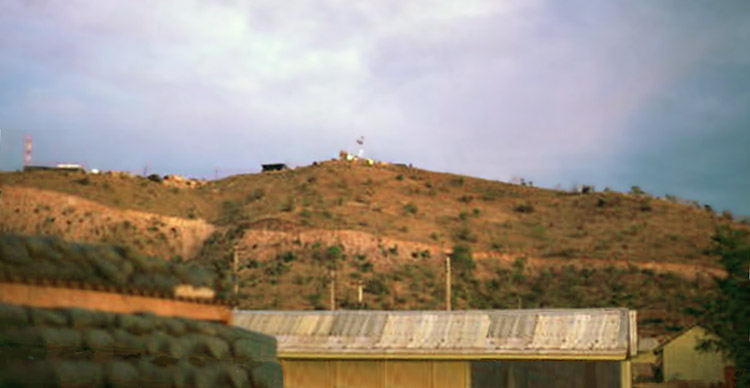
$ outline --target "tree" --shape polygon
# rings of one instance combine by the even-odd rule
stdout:
[[[714,242],[713,253],[721,255],[721,263],[727,272],[727,277],[715,279],[720,292],[720,297],[711,301],[704,301],[702,311],[697,312],[700,316],[702,325],[717,336],[719,340],[708,340],[700,345],[703,350],[720,350],[725,352],[735,363],[737,370],[737,387],[750,387],[750,244],[750,233],[744,230],[733,230],[729,228],[719,228],[713,238]]]

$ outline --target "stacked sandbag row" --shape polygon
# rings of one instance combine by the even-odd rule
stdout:
[[[127,248],[102,245],[92,245],[67,242],[55,237],[5,234],[0,236],[0,278],[11,279],[38,279],[80,283],[88,285],[136,291],[145,291],[168,295],[173,295],[175,286],[179,284],[187,284],[197,287],[208,287],[216,290],[218,298],[225,296],[231,288],[230,278],[218,276],[213,270],[204,266],[191,263],[173,262],[157,258],[137,255]]]
[[[229,326],[180,318],[159,317],[149,313],[135,314],[119,314],[80,309],[47,309],[5,304],[0,304],[0,386],[26,387],[47,386],[91,387],[282,387],[282,372],[276,358],[276,340],[272,337]]]

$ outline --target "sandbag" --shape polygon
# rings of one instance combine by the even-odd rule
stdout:
[[[147,388],[171,388],[173,377],[168,368],[160,367],[146,360],[141,359],[136,365],[136,368],[139,374],[139,381],[140,387]]]
[[[164,328],[170,335],[175,336],[181,336],[187,333],[187,326],[184,320],[179,318],[161,318],[161,321]]]
[[[271,361],[275,360],[277,356],[276,351],[276,341],[274,337],[258,335],[253,338],[243,338],[236,340],[232,343],[232,353],[237,358],[244,361],[250,360],[263,361]]]
[[[52,361],[50,364],[56,379],[60,387],[82,388],[95,387],[104,387],[104,374],[101,365],[90,361]]]
[[[250,379],[254,388],[281,388],[283,385],[283,371],[281,365],[276,362],[266,361],[251,369],[250,375]]]
[[[145,334],[153,332],[155,329],[155,324],[153,320],[143,316],[124,314],[118,314],[116,320],[118,327],[131,333],[137,335]]]
[[[82,336],[83,348],[97,353],[101,356],[106,356],[114,353],[115,341],[112,335],[107,331],[99,329],[91,329],[83,332]]]
[[[115,354],[122,357],[133,356],[144,354],[146,350],[144,341],[140,338],[129,333],[121,329],[114,329],[111,333],[114,340],[114,348]]]
[[[191,388],[195,387],[195,380],[196,368],[186,361],[183,361],[171,368],[172,376],[172,381],[175,388]]]
[[[10,264],[17,265],[22,265],[31,262],[31,256],[27,250],[24,240],[20,236],[9,234],[0,236],[0,261]]]
[[[123,361],[115,361],[104,364],[104,375],[107,386],[113,388],[135,388],[139,386],[139,373],[133,365]]]
[[[0,364],[0,387],[7,387],[22,388],[27,387],[31,388],[42,387],[59,387],[60,383],[52,366],[53,362],[47,361],[34,361],[24,360],[22,361],[16,361]]]
[[[0,303],[0,329],[8,327],[22,327],[29,324],[29,318],[27,310],[22,306]]]
[[[64,327],[68,325],[68,317],[62,310],[31,308],[30,313],[31,323],[36,327]]]
[[[72,328],[82,330],[80,329],[99,328],[110,328],[114,327],[116,314],[107,312],[90,310],[79,308],[70,308],[65,311],[68,317]]]
[[[154,331],[149,335],[145,337],[145,343],[146,351],[150,354],[155,356],[168,354],[170,346],[170,337],[165,333],[161,331]]]
[[[234,388],[244,388],[250,386],[250,380],[248,374],[245,369],[237,365],[229,364],[224,365],[220,382],[224,386]]]
[[[193,349],[192,355],[199,357],[207,357],[216,360],[225,360],[230,359],[231,352],[229,344],[225,341],[217,337],[199,334],[192,334],[187,336],[197,342],[198,346]]]

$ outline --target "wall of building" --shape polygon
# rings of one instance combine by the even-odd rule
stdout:
[[[610,388],[630,388],[628,367],[626,382],[623,382],[623,362],[615,361],[586,362],[582,361],[469,361],[447,360],[319,360],[281,359],[284,375],[284,386],[288,388],[328,388],[341,387],[364,388],[481,388],[507,387],[508,388],[582,388],[587,387]]]
[[[717,381],[724,382],[724,369],[727,364],[722,354],[716,352],[706,353],[696,350],[699,341],[710,334],[700,327],[694,327],[668,343],[663,348],[662,364],[664,381],[680,380],[687,381],[700,381],[708,383]]]
[[[295,388],[299,387],[312,388],[353,387],[362,388],[406,387],[423,388],[451,388],[470,387],[468,362],[462,361],[420,360],[305,360],[285,359],[281,361],[284,372],[284,387]]]

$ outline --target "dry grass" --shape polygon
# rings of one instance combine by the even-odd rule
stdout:
[[[0,174],[0,185],[23,185],[74,194],[106,205],[186,218],[202,218],[219,225],[232,225],[272,218],[290,222],[309,228],[358,230],[405,240],[450,245],[456,242],[467,244],[474,250],[553,258],[590,258],[663,261],[686,263],[711,263],[715,260],[704,253],[716,226],[732,222],[699,209],[662,200],[621,193],[598,193],[587,195],[574,195],[552,190],[518,186],[500,182],[394,166],[371,167],[343,162],[328,163],[281,172],[233,176],[193,189],[176,189],[141,177],[127,178],[102,175],[86,175],[87,184],[80,184],[83,174],[50,172]]]

